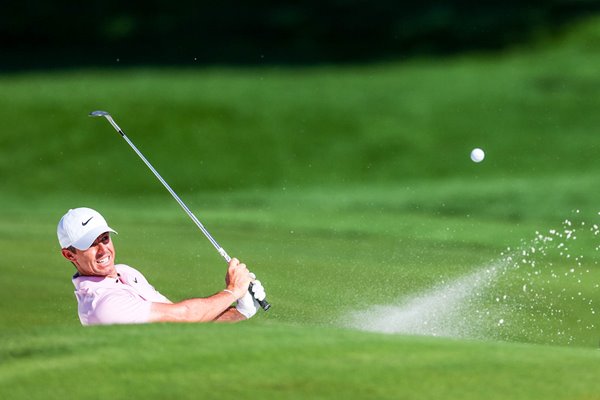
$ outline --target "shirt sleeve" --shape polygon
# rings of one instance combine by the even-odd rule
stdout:
[[[123,290],[121,291],[111,291],[100,298],[95,305],[93,315],[90,316],[89,321],[90,324],[137,324],[149,322],[150,312],[152,303],[143,299],[136,295],[127,291]]]

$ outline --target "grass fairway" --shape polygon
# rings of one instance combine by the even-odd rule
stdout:
[[[19,74],[0,76],[1,154],[0,250],[3,256],[0,298],[0,399],[103,398],[181,399],[259,397],[263,398],[502,399],[600,399],[598,342],[600,217],[598,200],[600,101],[599,55],[593,50],[600,32],[593,21],[544,46],[492,55],[385,65],[283,69],[147,69]],[[139,268],[160,291],[174,301],[220,291],[225,267],[217,253],[106,121],[88,119],[87,112],[106,108],[228,252],[248,263],[265,284],[272,309],[241,325],[170,324],[81,328],[70,278],[74,269],[60,256],[55,233],[57,220],[69,208],[86,205],[100,210],[119,234],[115,237],[117,260]],[[473,147],[484,147],[488,158],[479,165],[467,157]],[[394,334],[382,334],[381,322]]]

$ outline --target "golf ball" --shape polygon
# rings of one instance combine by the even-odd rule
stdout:
[[[470,157],[472,161],[478,163],[484,160],[485,154],[483,150],[479,148],[476,148],[471,151]]]

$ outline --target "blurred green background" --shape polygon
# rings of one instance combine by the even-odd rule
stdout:
[[[34,2],[5,5],[0,17],[0,116],[3,126],[0,136],[0,250],[3,256],[0,298],[0,398],[237,398],[249,394],[271,398],[365,398],[548,399],[599,398],[598,311],[600,209],[598,205],[600,94],[600,15],[597,1],[499,2],[397,2],[203,3]],[[105,108],[229,253],[244,260],[265,284],[273,309],[237,325],[169,324],[80,328],[70,278],[74,269],[60,255],[55,233],[57,221],[70,207],[87,206],[100,210],[120,235],[114,237],[118,260],[140,269],[159,290],[173,300],[209,295],[221,289],[225,266],[219,256],[117,133],[103,120],[88,118],[89,111]],[[91,394],[88,385],[65,384],[84,372],[100,382]],[[475,146],[486,150],[486,160],[476,165],[468,156]],[[427,332],[407,329],[414,322],[436,326]]]

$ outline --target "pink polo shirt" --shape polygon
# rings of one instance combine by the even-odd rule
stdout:
[[[74,275],[73,280],[75,288],[75,293],[78,303],[78,313],[82,325],[111,324],[133,324],[149,322],[150,310],[152,302],[171,303],[167,298],[154,289],[140,272],[133,268],[123,264],[115,265],[119,278],[84,276]]]

